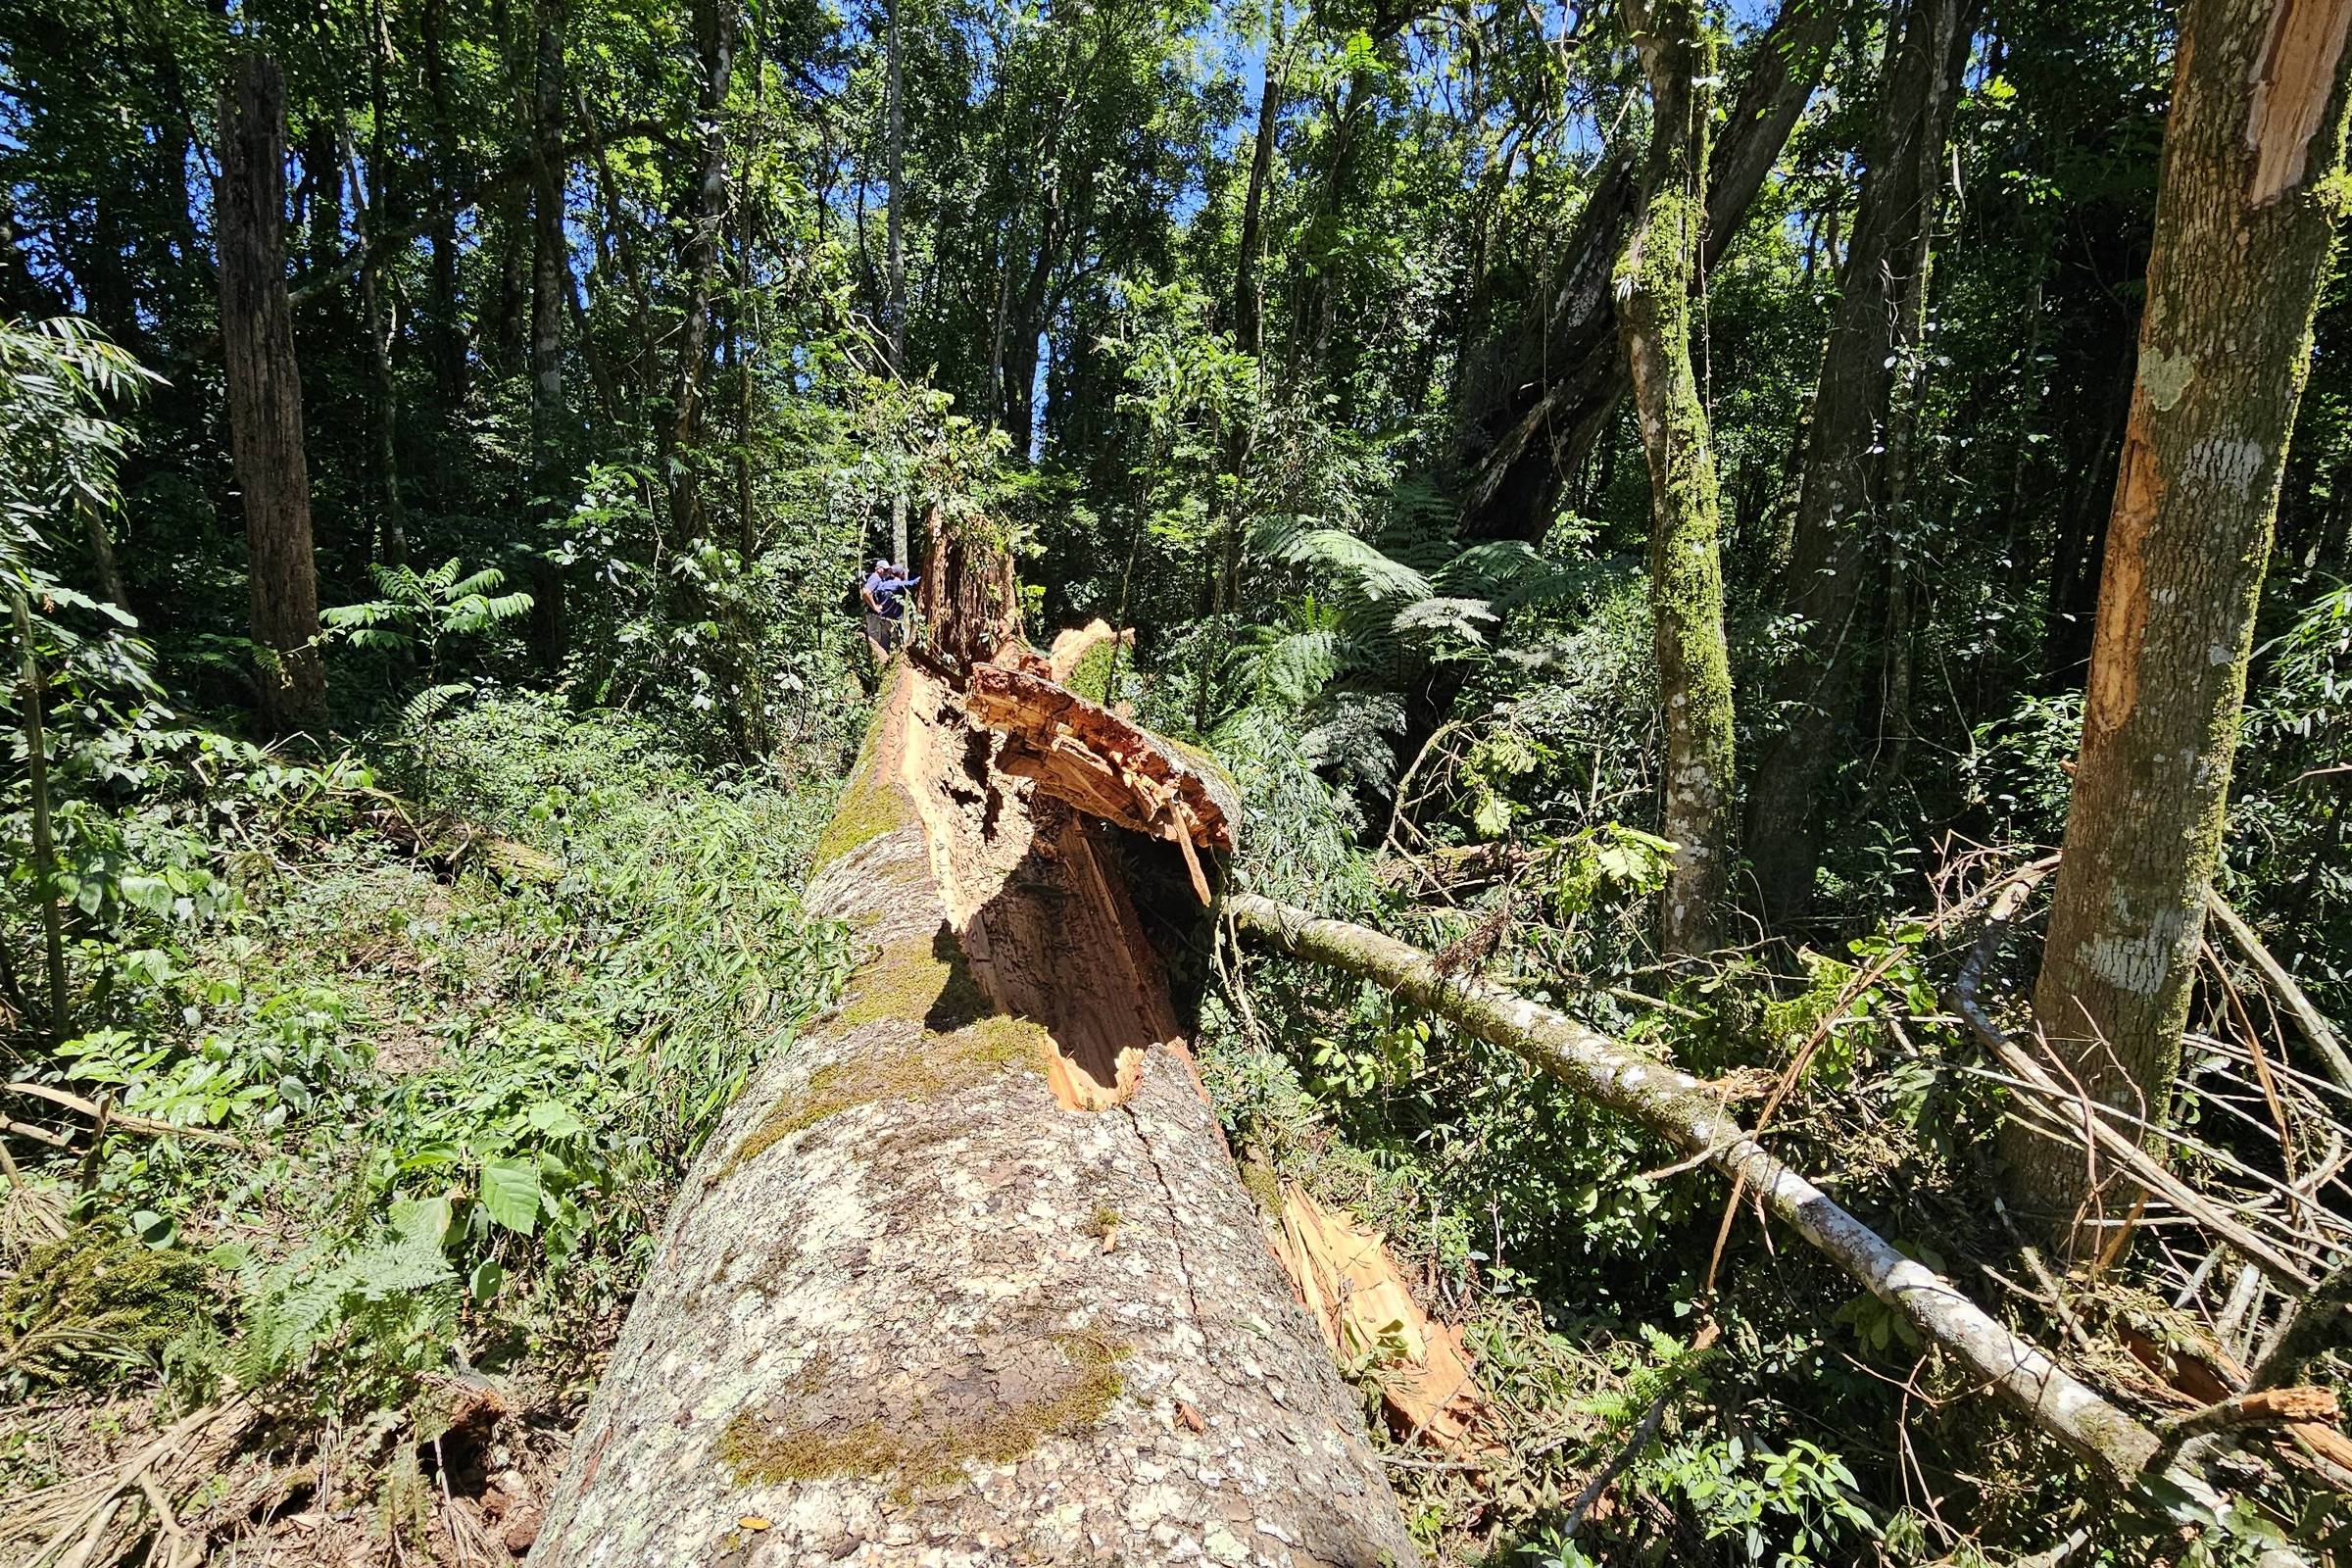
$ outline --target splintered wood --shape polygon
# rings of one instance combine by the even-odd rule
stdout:
[[[990,663],[971,665],[963,691],[965,710],[972,721],[1004,735],[1007,743],[998,762],[1004,772],[1033,779],[1044,792],[1090,815],[1172,843],[1181,854],[1197,896],[1206,906],[1213,897],[1197,850],[1230,851],[1235,810],[1230,786],[1170,743],[1060,686],[1036,668]]]
[[[1393,1427],[1407,1443],[1419,1438],[1449,1453],[1473,1453],[1484,1446],[1477,1437],[1483,1401],[1459,1329],[1431,1320],[1416,1304],[1379,1236],[1324,1209],[1303,1191],[1287,1183],[1274,1249],[1343,1366],[1370,1357],[1378,1367],[1385,1406]]]

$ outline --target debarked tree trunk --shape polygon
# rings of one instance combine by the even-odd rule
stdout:
[[[1163,1562],[1368,1565],[1417,1560],[1357,1408],[1271,1254],[1192,1066],[1155,956],[1142,939],[1099,824],[999,765],[1007,740],[967,720],[953,690],[903,666],[819,850],[809,907],[852,924],[866,952],[839,1008],[764,1065],[691,1172],[577,1442],[532,1559],[541,1568],[676,1564]]]

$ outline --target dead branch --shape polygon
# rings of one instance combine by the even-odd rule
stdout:
[[[2352,1057],[2332,1027],[2288,971],[2264,945],[2251,925],[2209,886],[2207,893],[2208,908],[2266,984],[2298,1022],[2338,1085],[2352,1091]]]
[[[83,1097],[43,1085],[14,1081],[0,1084],[0,1091],[42,1100],[101,1124],[108,1131],[125,1131],[149,1136],[177,1137],[227,1147],[241,1147],[237,1139],[208,1128],[186,1126],[128,1113],[111,1105],[103,1106]],[[11,1122],[10,1130],[41,1135]],[[67,1141],[59,1138],[56,1145],[63,1148]]]
[[[1680,1150],[1704,1152],[1708,1164],[1758,1194],[1770,1209],[2019,1408],[2031,1422],[2121,1482],[2134,1485],[2161,1455],[2158,1437],[2076,1379],[2040,1348],[2013,1334],[1943,1278],[1902,1254],[1811,1183],[1755,1143],[1689,1075],[1649,1060],[1556,1011],[1508,995],[1473,977],[1441,975],[1425,953],[1365,927],[1324,918],[1250,894],[1227,900],[1237,924],[1284,953],[1370,978],[1484,1040],[1512,1051],[1567,1087],[1647,1128]],[[2213,1491],[2191,1472],[2169,1477],[2209,1499]]]
[[[2256,1391],[2232,1396],[2168,1421],[2161,1430],[2168,1442],[2180,1443],[2196,1436],[2240,1427],[2338,1422],[2343,1414],[2333,1392],[2313,1386]]]

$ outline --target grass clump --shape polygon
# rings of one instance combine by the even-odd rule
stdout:
[[[1066,1363],[1062,1376],[1035,1396],[929,1420],[918,1398],[900,1421],[817,1422],[778,1429],[747,1412],[734,1417],[720,1439],[717,1451],[741,1483],[773,1483],[853,1476],[887,1478],[894,1482],[893,1496],[903,1500],[920,1487],[954,1480],[967,1460],[1004,1464],[1024,1456],[1049,1436],[1072,1436],[1096,1426],[1125,1390],[1120,1364],[1130,1352],[1129,1346],[1089,1333],[1062,1333],[1050,1336]]]

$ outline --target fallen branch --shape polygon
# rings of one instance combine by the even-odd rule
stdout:
[[[2197,1435],[2247,1426],[2290,1425],[2313,1422],[2333,1423],[2341,1419],[2341,1411],[2333,1392],[2316,1386],[2256,1391],[2232,1396],[2169,1421],[2162,1429],[2168,1441],[2180,1442]]]
[[[44,1085],[15,1081],[0,1084],[0,1091],[44,1101],[102,1124],[107,1131],[123,1131],[158,1137],[178,1137],[227,1147],[241,1147],[237,1139],[211,1129],[187,1126],[129,1113],[111,1105],[103,1107],[86,1098]],[[56,1141],[61,1148],[66,1140]]]
[[[1898,1252],[1884,1239],[1759,1145],[1689,1075],[1649,1060],[1562,1014],[1507,994],[1473,977],[1440,975],[1427,954],[1368,928],[1325,918],[1250,894],[1227,901],[1236,924],[1285,953],[1369,978],[1482,1039],[1511,1051],[1572,1090],[1630,1119],[1758,1194],[1765,1205],[2018,1408],[2036,1427],[2122,1483],[2138,1483],[2163,1455],[2156,1434],[2074,1378],[2041,1349],[2006,1329],[1942,1277]],[[2166,1477],[2207,1500],[2213,1493],[2192,1471]]]
[[[2289,972],[2269,951],[2251,925],[2209,886],[2207,893],[2208,908],[2279,1002],[2293,1014],[2338,1085],[2352,1090],[2352,1057],[2333,1029]]]
[[[1977,994],[1984,972],[2032,889],[2052,862],[2042,862],[2013,877],[1994,902],[1984,932],[1961,966],[1950,1000],[1980,1039],[2025,1083],[2050,1102],[2086,1106],[2081,1116],[2063,1118],[2068,1131],[2088,1138],[2100,1152],[2130,1173],[2135,1182],[2235,1248],[2244,1258],[2297,1297],[2311,1290],[2314,1279],[2268,1241],[2230,1216],[2168,1170],[2130,1136],[2115,1127],[2105,1113],[2060,1083],[1985,1012]]]

